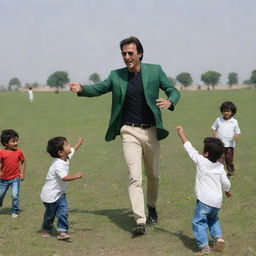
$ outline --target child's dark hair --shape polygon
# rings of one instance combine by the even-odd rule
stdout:
[[[220,160],[220,158],[224,152],[224,146],[223,142],[219,139],[214,137],[208,137],[204,139],[204,150],[205,154],[207,151],[208,155],[207,158],[212,162],[216,163],[219,158]]]
[[[8,143],[10,139],[14,139],[17,138],[18,140],[19,136],[18,134],[15,130],[11,129],[5,129],[7,130],[2,130],[1,139],[1,144],[4,146],[6,146]]]
[[[224,110],[228,110],[227,109],[231,111],[232,112],[232,116],[234,116],[236,114],[237,110],[237,109],[233,102],[227,101],[223,103],[222,104],[220,107],[221,114],[222,112],[223,114]]]
[[[47,146],[47,152],[54,158],[59,158],[59,154],[58,152],[63,150],[64,142],[68,140],[64,137],[58,136],[60,137],[55,137],[49,140]]]

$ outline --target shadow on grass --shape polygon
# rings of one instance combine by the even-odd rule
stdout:
[[[4,208],[0,209],[0,215],[11,215],[11,207],[9,208]],[[20,208],[19,213],[22,213],[22,209],[21,210]]]
[[[10,212],[10,208],[2,208],[0,212],[0,215],[10,215],[11,213]]]
[[[175,236],[180,239],[183,243],[184,246],[189,249],[193,251],[194,252],[198,251],[198,248],[194,238],[188,236],[184,234],[183,235],[183,231],[172,232],[168,230],[161,228],[156,227],[153,229],[160,232],[164,232],[171,235]]]
[[[73,209],[69,211],[75,213],[83,212],[82,213],[105,216],[113,223],[117,226],[125,231],[131,232],[135,225],[135,223],[134,219],[132,215],[132,212],[127,209],[108,209],[96,210],[92,211],[86,210]]]

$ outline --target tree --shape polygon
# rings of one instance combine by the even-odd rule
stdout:
[[[98,73],[94,73],[90,75],[89,80],[90,81],[94,84],[96,84],[100,82],[101,82],[101,81],[100,77]]]
[[[193,81],[191,76],[190,73],[183,72],[181,73],[176,76],[176,80],[181,83],[184,87],[187,87],[192,84]]]
[[[238,84],[238,74],[234,72],[232,72],[228,74],[228,83],[231,88],[234,84]]]
[[[51,87],[56,87],[56,92],[59,92],[59,88],[63,88],[65,84],[69,82],[68,73],[64,71],[57,71],[52,74],[51,74],[47,80],[47,84]]]
[[[29,83],[27,83],[25,84],[25,88],[30,88],[28,87],[36,88],[40,85],[39,84],[38,82],[35,82],[31,84]]]
[[[243,84],[247,85],[251,85],[251,83],[250,79],[247,79],[243,81]]]
[[[176,80],[173,78],[169,76],[167,77],[168,79],[172,84],[173,85],[174,85],[176,84]]]
[[[32,85],[33,88],[37,88],[39,85],[39,83],[38,82],[34,82]]]
[[[203,81],[208,87],[208,91],[210,88],[210,84],[212,87],[213,90],[215,85],[216,86],[219,82],[219,81],[221,74],[215,71],[208,71],[204,73],[201,76],[201,81]]]
[[[16,91],[17,90],[21,87],[21,83],[19,79],[17,77],[13,77],[15,78],[12,78],[9,82],[8,90],[13,90],[13,87]]]
[[[254,89],[256,86],[256,70],[253,70],[251,73],[250,82],[253,86]]]

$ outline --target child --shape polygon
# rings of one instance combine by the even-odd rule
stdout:
[[[235,143],[238,139],[239,138],[241,133],[237,120],[232,117],[236,114],[237,109],[235,105],[231,102],[225,102],[220,106],[220,110],[224,117],[220,117],[216,119],[211,128],[212,128],[212,132],[213,136],[219,138],[224,144],[225,148],[224,153],[224,157],[221,159],[223,164],[225,163],[228,175],[228,177],[233,176],[235,171],[233,161]]]
[[[30,103],[33,103],[34,96],[33,95],[32,87],[29,87],[28,94]]]
[[[208,236],[207,232],[208,228],[212,237],[215,241],[215,251],[223,251],[225,243],[222,237],[222,232],[218,216],[222,201],[222,188],[223,188],[227,197],[231,197],[231,190],[230,192],[231,185],[226,175],[223,164],[221,164],[218,160],[222,155],[224,151],[224,146],[220,139],[216,138],[205,138],[204,141],[203,155],[199,154],[193,147],[186,137],[182,127],[177,125],[176,129],[185,149],[196,165],[196,174],[195,191],[197,199],[197,202],[192,223],[194,236],[200,249],[200,254],[210,254],[210,248],[208,242]]]
[[[46,238],[50,237],[50,233],[52,230],[55,216],[58,218],[57,227],[58,236],[56,237],[60,240],[69,240],[71,236],[67,233],[68,231],[68,207],[66,197],[66,191],[67,181],[70,181],[82,178],[82,173],[78,173],[73,175],[69,175],[69,161],[80,146],[83,142],[83,138],[79,138],[74,146],[75,147],[70,147],[65,137],[54,137],[48,141],[47,152],[53,157],[53,161],[49,169],[46,179],[45,184],[42,189],[40,196],[44,204],[45,208],[44,218],[42,226],[43,231],[42,236]]]
[[[18,147],[18,143],[19,137],[18,133],[14,130],[10,129],[2,130],[1,139],[1,143],[5,148],[0,150],[0,207],[2,206],[5,195],[10,185],[11,188],[12,200],[12,205],[11,212],[12,218],[16,218],[20,212],[19,205],[19,201],[20,181],[23,181],[25,178],[25,158],[22,151]]]

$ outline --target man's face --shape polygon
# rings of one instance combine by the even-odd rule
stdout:
[[[132,43],[131,44],[127,44],[122,47],[122,49],[121,53],[123,57],[124,63],[125,63],[127,67],[130,72],[139,72],[140,70],[140,58],[142,55],[142,54],[137,52],[137,49],[136,44]]]

